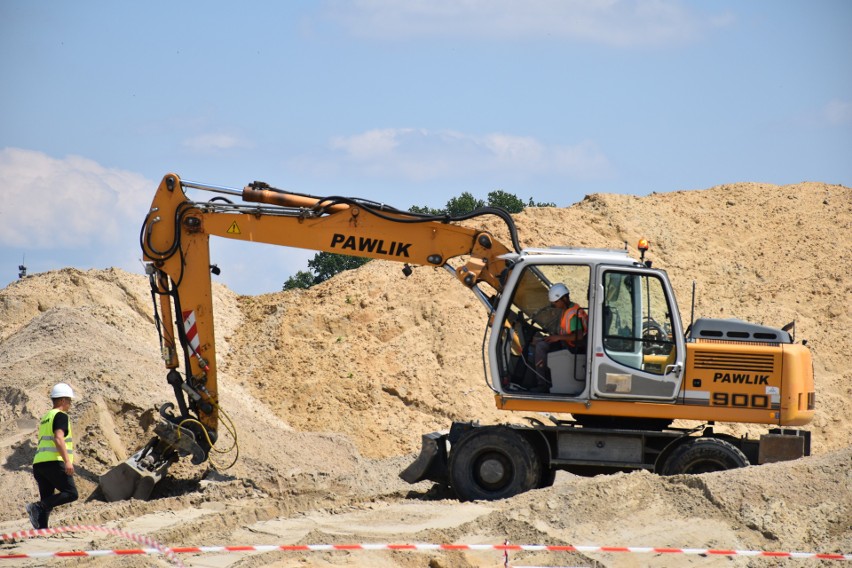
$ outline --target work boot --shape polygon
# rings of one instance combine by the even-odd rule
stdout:
[[[41,506],[37,503],[30,503],[26,505],[26,510],[29,517],[31,523],[34,529],[39,529],[40,525],[39,518],[42,511]]]

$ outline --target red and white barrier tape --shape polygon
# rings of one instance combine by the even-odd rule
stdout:
[[[165,554],[168,558],[180,566],[180,562],[175,555],[188,553],[270,552],[274,551],[295,552],[364,551],[502,551],[506,559],[509,552],[529,551],[534,552],[630,553],[678,554],[716,556],[736,556],[828,560],[852,560],[852,554],[832,553],[794,552],[717,549],[642,547],[584,546],[567,545],[479,544],[406,544],[367,543],[361,544],[267,545],[235,546],[165,547],[146,537],[134,535],[120,530],[96,526],[73,526],[57,528],[24,531],[0,535],[0,540],[8,541],[67,532],[88,531],[104,532],[147,544],[149,548],[134,549],[22,553],[0,555],[0,560],[32,558],[125,555]]]
[[[61,558],[133,554],[163,554],[172,562],[181,568],[185,568],[183,564],[171,549],[146,536],[138,535],[121,530],[101,526],[81,525],[61,527],[20,531],[8,534],[0,534],[0,542],[7,541],[11,542],[16,540],[72,532],[101,532],[128,539],[150,547],[145,549],[112,550],[92,551],[45,552],[6,554],[0,555],[0,560],[30,558],[40,558],[57,557]]]

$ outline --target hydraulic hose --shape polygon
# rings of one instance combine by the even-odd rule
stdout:
[[[326,207],[338,204],[346,204],[352,206],[357,206],[384,220],[406,224],[411,223],[439,222],[444,223],[458,222],[472,219],[479,216],[492,215],[496,216],[503,220],[507,226],[512,244],[516,253],[521,251],[518,235],[517,228],[509,212],[502,208],[496,207],[484,207],[465,214],[457,215],[431,215],[401,211],[392,207],[381,204],[377,207],[361,200],[336,196],[321,198],[317,207]],[[411,219],[398,218],[383,214],[383,210],[398,214],[410,215]]]

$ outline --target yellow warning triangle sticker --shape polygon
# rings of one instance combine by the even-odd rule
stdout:
[[[239,227],[236,222],[237,221],[234,221],[227,231],[228,234],[241,234],[241,231]]]

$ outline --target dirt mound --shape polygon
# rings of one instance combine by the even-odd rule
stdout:
[[[845,358],[852,315],[852,189],[807,182],[789,186],[742,184],[650,196],[592,195],[568,209],[532,208],[515,217],[523,246],[633,247],[641,235],[651,240],[650,259],[670,273],[685,322],[690,320],[690,297],[696,281],[695,317],[734,317],[777,327],[795,320],[797,340],[807,339],[814,355],[818,408],[812,429],[814,456],[801,461],[719,474],[667,478],[641,473],[584,479],[561,473],[555,486],[498,503],[460,504],[430,493],[428,483],[410,487],[395,477],[419,446],[419,434],[446,427],[452,420],[477,418],[485,422],[521,419],[497,411],[482,374],[483,310],[476,299],[442,271],[420,267],[406,279],[397,264],[375,261],[311,289],[245,297],[217,285],[214,290],[222,406],[236,428],[240,459],[228,470],[233,454],[212,456],[216,468],[179,463],[151,502],[108,504],[91,498],[99,476],[149,439],[159,404],[173,399],[161,361],[147,278],[118,270],[86,271],[68,269],[31,276],[0,290],[0,491],[12,505],[0,512],[0,533],[26,528],[22,505],[36,496],[30,473],[36,419],[48,408],[47,391],[56,380],[70,381],[80,396],[72,411],[79,456],[78,479],[82,502],[58,510],[56,522],[106,523],[149,534],[172,545],[258,542],[258,536],[295,542],[370,540],[590,543],[631,545],[850,551],[852,504],[852,372]],[[575,555],[563,561],[621,565],[677,566],[694,560]],[[495,565],[495,555],[459,554],[430,556],[435,566]],[[283,554],[232,560],[242,566],[304,566],[304,561]],[[399,554],[370,557],[373,565],[421,566],[426,557]],[[310,556],[309,563],[359,565],[363,557]],[[546,555],[527,554],[525,562],[553,563]],[[505,228],[496,223],[489,229],[509,243]],[[230,447],[233,438],[225,433],[216,447]],[[59,541],[59,551],[79,541]],[[92,548],[90,535],[79,546]]]

